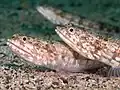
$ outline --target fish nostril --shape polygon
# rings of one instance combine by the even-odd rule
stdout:
[[[15,38],[15,34],[14,36],[13,34],[12,39]]]
[[[16,38],[20,35],[18,34],[14,34],[12,37],[12,39]]]

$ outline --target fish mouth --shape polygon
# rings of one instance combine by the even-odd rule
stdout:
[[[29,56],[32,56],[33,58],[33,55],[22,48],[18,46],[20,45],[17,45],[9,39],[7,41],[7,44],[13,52],[20,56],[25,54]],[[22,52],[23,52],[23,53],[22,54]],[[22,55],[19,55],[20,54]]]

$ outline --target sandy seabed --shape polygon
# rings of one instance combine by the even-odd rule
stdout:
[[[106,72],[107,69],[103,68],[102,68],[97,71],[93,73],[86,73],[88,72],[82,73],[69,73],[63,72],[45,71],[41,71],[40,69],[36,69],[30,68],[34,66],[33,65],[29,63],[26,64],[26,61],[23,60],[12,53],[6,45],[4,40],[1,40],[0,43],[0,81],[0,90],[120,90],[120,78],[118,77],[104,77],[104,75],[102,75],[101,71]],[[100,73],[101,75],[98,74]]]
[[[0,71],[0,90],[119,90],[120,88],[120,78],[114,78],[102,77],[98,75],[92,74],[74,73],[70,73],[52,72],[53,71],[47,72],[43,72],[36,70],[17,70],[1,68]]]

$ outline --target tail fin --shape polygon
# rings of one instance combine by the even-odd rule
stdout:
[[[115,68],[110,68],[109,72],[108,73],[109,78],[110,76],[119,77],[120,77],[120,67],[113,67]]]

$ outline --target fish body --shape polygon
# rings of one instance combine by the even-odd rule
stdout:
[[[112,71],[114,71],[114,73],[115,76],[120,76],[120,51],[119,53],[120,47],[120,43],[116,42],[118,43],[111,41],[107,41],[100,37],[96,36],[95,35],[90,33],[84,28],[77,27],[70,24],[70,25],[61,26],[57,26],[55,30],[62,40],[74,50],[84,57],[90,59],[90,60],[99,61],[108,65],[112,67]],[[109,74],[113,74],[113,73],[109,73]]]
[[[75,72],[81,72],[89,69],[93,69],[98,68],[104,66],[104,64],[97,61],[93,61],[86,58],[85,58],[77,53],[69,47],[67,45],[63,44],[62,44],[58,42],[52,44],[42,40],[39,40],[35,38],[29,37],[22,35],[21,35],[15,34],[17,35],[13,35],[13,36],[10,40],[9,38],[7,43],[11,50],[19,56],[28,61],[38,65],[44,66],[51,69],[58,71],[62,71]]]

